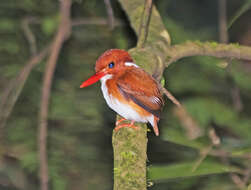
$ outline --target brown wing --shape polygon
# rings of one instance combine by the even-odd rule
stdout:
[[[134,69],[129,69],[121,76],[117,79],[117,85],[120,91],[126,99],[131,100],[142,108],[158,117],[159,117],[161,109],[164,104],[164,102],[156,81],[147,73],[143,70],[139,68],[132,68]]]

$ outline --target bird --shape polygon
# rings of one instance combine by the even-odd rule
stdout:
[[[81,84],[79,88],[83,88],[93,84],[100,80],[101,84],[101,89],[105,100],[109,107],[123,118],[119,120],[116,123],[115,131],[123,127],[137,128],[133,122],[150,123],[153,128],[155,135],[159,136],[158,123],[160,117],[160,113],[164,103],[161,91],[157,81],[148,73],[135,63],[130,55],[127,51],[120,49],[111,49],[104,52],[97,60],[95,66],[95,74]],[[125,120],[130,120],[130,123],[122,124],[120,123]]]

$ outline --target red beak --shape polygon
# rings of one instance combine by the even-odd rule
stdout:
[[[96,82],[102,78],[104,75],[105,77],[105,72],[101,72],[97,73],[92,76],[81,84],[80,88],[83,88],[88,86]]]

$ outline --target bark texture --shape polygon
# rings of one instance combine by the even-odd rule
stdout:
[[[146,133],[147,133],[146,125],[139,124],[137,129],[131,129],[123,128],[113,133],[113,137],[114,159],[114,190],[142,190],[146,189],[146,164],[147,154],[146,156],[147,148],[147,137]]]

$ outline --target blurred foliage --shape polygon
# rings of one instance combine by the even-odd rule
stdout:
[[[228,190],[237,189],[228,172],[235,171],[241,179],[246,176],[244,171],[250,171],[250,164],[247,157],[251,152],[251,102],[251,68],[250,63],[228,60],[221,60],[209,57],[194,57],[184,59],[171,65],[165,72],[166,86],[183,104],[193,119],[197,122],[203,133],[199,138],[192,140],[187,137],[186,130],[173,111],[174,105],[167,100],[160,123],[160,137],[156,137],[149,133],[149,146],[148,151],[149,165],[149,182],[155,184],[148,189],[158,190],[175,189],[183,190],[194,189],[224,189]],[[94,73],[94,64],[98,56],[107,49],[114,48],[128,49],[136,45],[136,38],[126,18],[117,1],[112,1],[116,18],[120,19],[123,24],[111,31],[108,26],[90,25],[84,25],[74,26],[70,39],[65,43],[60,55],[53,83],[52,92],[50,103],[48,149],[50,180],[51,189],[58,190],[69,189],[73,190],[88,189],[112,189],[112,166],[113,162],[111,140],[112,128],[114,124],[115,114],[106,105],[98,85],[79,90],[80,83]],[[4,131],[0,131],[4,139],[3,149],[5,153],[0,162],[0,189],[38,189],[37,130],[37,117],[40,103],[41,89],[44,68],[46,61],[44,60],[31,73],[8,121]],[[58,24],[58,1],[45,0],[41,1],[29,0],[9,0],[0,2],[0,102],[4,89],[8,86],[8,82],[21,70],[30,58],[30,47],[24,33],[22,21],[26,18],[34,18],[35,22],[28,24],[36,40],[36,45],[39,51],[49,43],[56,31]],[[218,40],[218,27],[217,0],[172,1],[168,0],[156,0],[155,2],[172,39],[172,44],[181,43],[188,40]],[[237,42],[240,37],[250,39],[250,33],[244,33],[251,28],[250,19],[250,0],[242,1],[228,0],[228,18],[236,18],[229,31],[230,41]],[[72,7],[72,19],[108,18],[103,1],[93,0],[84,1],[76,0]],[[212,143],[207,133],[212,127],[221,140],[220,146],[213,146],[212,151],[224,151],[228,153],[228,157],[215,156],[211,154],[206,157],[193,173],[191,169],[200,158],[201,154]],[[240,101],[243,106],[239,108],[235,105]],[[249,179],[246,184],[251,184]],[[226,61],[230,62],[227,67]]]
[[[213,174],[229,172],[238,172],[238,169],[231,167],[233,168],[218,163],[216,162],[208,161],[204,161],[199,167],[199,168],[194,171],[193,170],[194,164],[196,163],[192,162],[187,163],[185,162],[173,164],[166,166],[158,166],[150,167],[149,177],[154,180],[164,180],[176,178],[185,177],[199,176]],[[186,171],[185,173],[183,172]]]
[[[250,10],[251,6],[251,0],[246,0],[243,4],[236,12],[233,16],[231,20],[229,21],[228,28],[230,28],[234,22],[246,12],[249,10]]]

